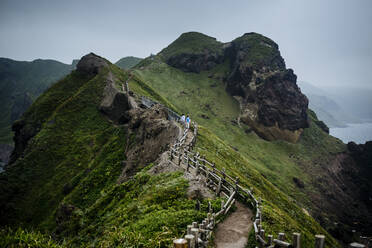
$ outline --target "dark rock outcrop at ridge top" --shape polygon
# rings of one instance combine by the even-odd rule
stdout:
[[[213,68],[218,64],[222,63],[224,60],[223,52],[222,48],[223,44],[219,42],[214,38],[197,32],[190,32],[183,34],[166,48],[160,52],[160,56],[162,56],[166,63],[185,72],[193,72],[198,73],[204,70],[209,70]]]
[[[256,33],[247,33],[231,42],[223,44],[208,36],[198,33],[193,32],[183,34],[158,55],[169,65],[177,68],[185,72],[193,72],[197,73],[214,68],[218,65],[227,62],[230,66],[224,78],[227,92],[239,100],[241,108],[241,120],[252,127],[255,132],[263,138],[269,140],[283,139],[292,142],[297,142],[304,128],[309,127],[307,112],[308,106],[308,98],[302,94],[296,83],[297,78],[292,69],[286,69],[284,60],[281,56],[278,46],[273,40]]]
[[[99,73],[101,69],[108,66],[108,65],[107,61],[103,58],[93,53],[91,53],[82,57],[79,61],[76,66],[76,69],[78,72],[94,76],[95,75]]]
[[[223,61],[223,58],[221,54],[216,53],[206,50],[202,53],[198,54],[187,54],[185,53],[177,55],[171,57],[167,60],[167,64],[168,64],[185,72],[193,72],[198,73],[201,71],[205,70],[209,70],[215,67],[215,66]]]

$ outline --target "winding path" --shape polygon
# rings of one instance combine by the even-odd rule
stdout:
[[[251,221],[253,215],[251,210],[240,202],[236,202],[235,204],[237,208],[235,212],[231,213],[224,221],[217,225],[216,233],[214,241],[217,248],[242,248],[246,247],[247,242],[249,233],[252,227],[253,222]]]

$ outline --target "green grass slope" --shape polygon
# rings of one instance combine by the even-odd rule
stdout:
[[[3,229],[0,233],[0,240],[16,243],[20,236],[29,237],[28,242],[49,242],[48,235],[54,234],[53,244],[69,247],[170,247],[172,239],[185,235],[187,224],[205,217],[206,211],[195,211],[196,201],[188,198],[186,193],[188,184],[180,172],[151,175],[147,172],[152,164],[147,165],[129,180],[121,184],[116,183],[125,161],[125,147],[129,145],[127,126],[115,126],[99,112],[97,107],[102,99],[106,75],[111,72],[119,85],[128,79],[129,73],[112,64],[94,77],[85,76],[75,71],[54,85],[41,95],[23,117],[30,127],[40,125],[40,132],[31,139],[23,157],[19,159],[4,173],[0,174],[0,220]],[[301,231],[304,247],[312,246],[314,234],[322,233],[327,235],[327,244],[333,248],[339,245],[310,217],[303,212],[300,206],[308,204],[307,191],[297,189],[292,180],[294,176],[301,177],[305,184],[311,185],[311,176],[298,163],[317,169],[316,165],[312,164],[314,157],[325,158],[331,153],[343,150],[343,145],[323,132],[315,124],[305,131],[300,144],[291,144],[284,142],[268,142],[259,138],[246,126],[239,127],[235,121],[239,113],[238,102],[226,93],[220,77],[228,70],[228,64],[221,64],[211,71],[198,74],[180,72],[155,58],[141,62],[144,68],[132,71],[133,76],[129,82],[129,88],[138,95],[144,95],[158,101],[180,113],[187,113],[201,125],[196,149],[219,167],[225,167],[230,175],[239,177],[243,185],[254,188],[254,192],[264,199],[264,227],[267,233]],[[220,199],[212,201],[214,209],[220,205]],[[204,210],[208,207],[207,200],[203,200],[201,206]],[[5,223],[14,229],[5,228]],[[305,190],[313,190],[309,185]]]
[[[118,84],[125,81],[129,75],[114,65],[111,65],[93,78],[79,74],[76,70],[55,84],[37,99],[30,109],[26,112],[23,118],[30,127],[41,124],[40,132],[31,139],[23,157],[19,159],[4,173],[0,174],[1,227],[0,240],[4,240],[5,244],[18,244],[33,247],[34,242],[42,244],[49,242],[48,235],[54,234],[53,244],[69,247],[85,247],[89,246],[100,247],[165,247],[170,245],[172,240],[185,234],[187,224],[205,218],[206,211],[200,212],[195,210],[196,201],[188,198],[186,194],[188,184],[181,173],[171,173],[151,176],[146,172],[153,164],[148,165],[131,179],[119,185],[117,180],[122,171],[126,145],[133,145],[128,137],[128,126],[115,126],[99,112],[97,107],[102,99],[106,76],[110,71],[115,77]],[[138,84],[136,89],[156,98],[157,94],[143,84]],[[221,204],[218,199],[212,202],[215,208]],[[202,209],[206,209],[208,205],[207,201],[202,201]],[[23,241],[19,241],[20,237],[26,237]],[[5,225],[14,227],[9,230]]]
[[[309,210],[315,207],[308,194],[318,194],[317,189],[314,185],[315,175],[324,171],[321,164],[316,162],[330,160],[334,154],[344,151],[346,147],[341,141],[325,133],[315,124],[317,120],[315,115],[310,111],[309,113],[311,121],[310,128],[306,129],[299,143],[293,144],[282,141],[269,142],[260,138],[247,126],[243,125],[239,126],[236,121],[239,114],[239,107],[237,101],[226,93],[221,79],[228,69],[227,65],[219,65],[210,71],[204,71],[198,74],[194,73],[185,73],[166,64],[156,58],[151,61],[143,61],[144,68],[134,70],[135,74],[154,89],[164,98],[168,100],[183,113],[190,114],[193,119],[213,133],[232,149],[239,152],[240,156],[244,157],[246,163],[241,164],[242,168],[252,167],[262,175],[278,189],[289,197],[295,199],[298,205]],[[299,188],[294,182],[294,178],[300,179],[307,187]],[[232,166],[227,162],[226,167]]]
[[[135,57],[131,56],[126,56],[128,57],[123,57],[114,64],[123,69],[130,69],[138,64],[142,59],[142,58]]]
[[[72,70],[72,66],[52,60],[43,60],[39,59],[31,62],[16,61],[4,58],[0,58],[0,143],[12,144],[12,137],[11,126],[13,121],[19,118],[21,114],[25,111],[29,104],[23,104],[25,100],[33,101],[45,90],[53,83],[65,76]]]
[[[184,33],[167,47],[162,50],[159,54],[162,58],[166,60],[171,57],[185,53],[190,54],[198,54],[202,53],[206,50],[219,53],[222,52],[222,43],[218,41],[214,38],[201,33],[195,32],[187,32],[189,33]]]

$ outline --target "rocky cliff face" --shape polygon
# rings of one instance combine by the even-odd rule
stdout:
[[[297,78],[292,69],[286,69],[284,60],[281,56],[277,44],[268,38],[256,33],[248,33],[228,43],[223,44],[218,42],[213,38],[197,33],[186,33],[159,54],[165,58],[166,63],[185,72],[199,72],[212,69],[221,64],[227,62],[230,68],[224,78],[227,92],[239,100],[241,108],[241,115],[240,120],[252,127],[255,132],[264,139],[271,140],[281,139],[291,142],[297,142],[304,128],[309,127],[307,114],[308,100],[306,96],[302,94],[296,83]],[[188,44],[188,49],[176,49],[176,46]]]

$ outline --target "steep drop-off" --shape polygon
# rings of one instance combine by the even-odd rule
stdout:
[[[308,100],[301,92],[296,83],[297,78],[292,69],[286,69],[284,60],[281,56],[277,44],[268,38],[256,33],[247,33],[229,43],[222,43],[211,37],[196,32],[184,33],[171,44],[160,52],[158,56],[169,65],[185,72],[199,73],[203,71],[209,71],[224,64],[230,67],[222,76],[228,93],[237,98],[240,104],[241,112],[240,120],[251,126],[256,133],[267,140],[285,140],[293,143],[297,142],[304,128],[309,127],[307,114]],[[209,76],[213,78],[213,73]]]
[[[336,236],[346,242],[351,241],[352,229],[368,234],[371,227],[369,203],[363,200],[368,194],[371,198],[370,191],[363,190],[365,195],[361,198],[359,192],[360,185],[359,178],[366,178],[360,172],[360,167],[348,153],[345,144],[328,134],[328,128],[312,111],[307,109],[307,99],[299,90],[295,82],[296,78],[292,71],[287,69],[275,43],[263,36],[251,32],[235,40],[244,39],[249,52],[242,52],[240,61],[241,71],[248,70],[248,73],[240,73],[238,69],[232,69],[235,60],[233,56],[214,64],[211,69],[200,69],[190,73],[191,64],[169,64],[167,54],[170,47],[172,57],[186,52],[204,58],[208,51],[222,49],[225,53],[231,49],[233,42],[223,44],[210,37],[195,33],[186,33],[153,58],[144,60],[134,69],[134,73],[153,88],[183,113],[189,113],[193,119],[210,130],[241,155],[247,159],[247,165],[241,167],[253,167],[277,187],[291,197]],[[344,155],[345,159],[335,176],[332,168]],[[262,119],[256,114],[257,122],[245,117],[252,113],[252,109],[262,114]],[[272,135],[280,140],[269,142],[258,138],[257,134],[272,141]],[[193,42],[188,43],[187,49],[178,46],[189,39]],[[244,104],[250,104],[256,108],[244,108]],[[273,126],[267,126],[262,123],[278,123]],[[209,50],[208,43],[212,46]],[[254,74],[252,70],[259,72]],[[230,51],[230,55],[235,53]]]

